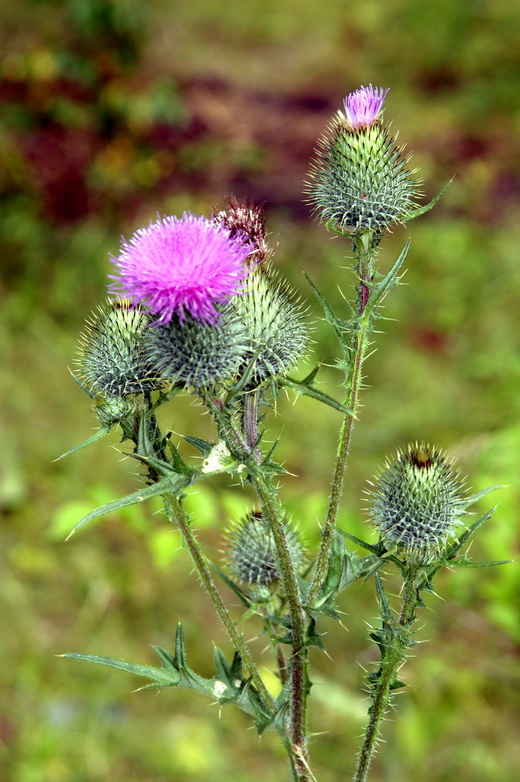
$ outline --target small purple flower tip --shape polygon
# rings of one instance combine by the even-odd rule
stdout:
[[[231,296],[238,293],[247,271],[244,262],[252,249],[239,237],[232,237],[229,230],[204,218],[185,213],[181,217],[164,217],[139,230],[127,241],[123,239],[119,255],[111,258],[119,274],[108,276],[115,281],[110,286],[112,291],[130,298],[134,305],[143,304],[147,310],[158,316],[156,324],[167,324],[175,314],[182,320],[189,316],[196,320],[214,324],[219,317],[215,304],[225,304]]]
[[[389,89],[375,88],[370,83],[369,87],[362,87],[349,94],[344,100],[345,113],[350,124],[353,128],[358,128],[364,126],[368,127],[377,119],[381,111]]]

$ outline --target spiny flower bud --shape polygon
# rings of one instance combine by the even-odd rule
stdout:
[[[248,346],[248,335],[243,323],[235,311],[229,305],[224,308],[217,308],[219,315],[217,323],[212,324],[190,318],[182,319],[174,315],[168,324],[149,327],[147,335],[147,350],[156,375],[163,380],[189,387],[200,389],[208,388],[233,378],[246,357]]]
[[[250,347],[250,356],[257,354],[251,376],[251,383],[257,385],[268,377],[276,377],[284,374],[295,365],[304,353],[308,343],[308,328],[304,318],[303,310],[293,296],[288,286],[281,282],[269,264],[252,270],[245,285],[244,295],[235,297],[233,303],[247,330]]]
[[[227,555],[228,565],[233,575],[249,586],[260,587],[268,587],[280,578],[274,537],[267,523],[261,513],[254,513],[237,522],[228,532],[227,537],[228,550]],[[290,524],[286,523],[285,532],[292,561],[296,570],[300,569],[303,562],[303,549],[301,541],[297,532]]]
[[[426,565],[441,557],[454,533],[455,529],[461,524],[460,517],[465,514],[470,499],[463,493],[459,472],[441,451],[423,443],[410,445],[393,460],[388,460],[369,493],[371,501],[371,520],[380,532],[381,539],[387,549],[397,547],[403,551],[409,564]]]
[[[265,217],[262,205],[257,205],[245,199],[238,199],[232,196],[226,199],[226,209],[215,212],[211,216],[211,221],[229,230],[231,238],[243,239],[247,243],[249,250],[248,263],[261,264],[273,254],[267,242],[267,235],[265,227]]]
[[[153,371],[145,351],[145,335],[149,327],[147,315],[138,309],[134,309],[127,300],[108,301],[91,315],[80,338],[80,354],[76,362],[78,366],[77,373],[78,377],[90,391],[91,396],[108,397],[125,397],[155,388],[157,385],[153,378]]]
[[[94,398],[93,403],[93,410],[100,423],[105,424],[111,424],[121,422],[128,417],[135,415],[139,405],[136,397],[104,396],[99,396]]]
[[[331,121],[328,131],[320,141],[317,156],[311,168],[311,180],[308,187],[311,202],[322,220],[336,230],[356,237],[368,232],[381,233],[393,223],[401,221],[416,207],[417,187],[407,166],[409,157],[403,156],[403,148],[396,145],[396,140],[380,122],[380,114],[388,91],[374,89],[371,85],[357,90],[344,98],[345,113],[338,112]]]

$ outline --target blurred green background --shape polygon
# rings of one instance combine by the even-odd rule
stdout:
[[[117,252],[119,240],[160,213],[207,212],[232,193],[264,202],[280,269],[309,302],[317,358],[332,364],[337,348],[303,279],[303,270],[337,304],[352,291],[343,242],[331,238],[310,215],[301,192],[316,141],[346,93],[366,83],[392,87],[385,110],[420,170],[426,199],[456,177],[438,208],[383,241],[379,260],[386,269],[410,234],[413,240],[404,285],[392,292],[375,354],[367,363],[367,385],[353,449],[340,523],[356,534],[367,534],[362,497],[366,481],[394,448],[416,438],[431,439],[458,457],[473,489],[506,483],[482,508],[498,501],[498,510],[471,549],[474,559],[518,557],[520,424],[519,290],[520,280],[520,4],[505,0],[366,0],[348,3],[340,0],[191,0],[20,0],[0,5],[0,190],[2,446],[0,450],[1,564],[0,779],[10,782],[202,782],[274,782],[285,778],[285,759],[271,734],[258,740],[242,713],[218,708],[181,691],[132,693],[140,683],[122,674],[55,657],[65,651],[84,651],[152,664],[151,643],[171,646],[176,623],[183,621],[192,667],[212,676],[212,641],[230,650],[173,531],[153,504],[120,512],[64,543],[64,537],[84,512],[136,488],[132,467],[104,442],[60,462],[52,459],[90,435],[95,424],[87,400],[68,375],[84,319],[104,296],[109,252]],[[519,571],[514,563],[500,568],[446,573],[436,583],[441,599],[431,596],[418,637],[425,641],[403,673],[409,684],[385,728],[385,741],[371,777],[382,782],[514,782],[520,766]],[[311,729],[322,733],[311,744],[318,782],[350,779],[366,707],[362,668],[377,658],[365,626],[377,614],[370,584],[357,584],[342,596],[345,628],[323,621],[330,657],[314,654]],[[289,471],[282,492],[310,545],[318,539],[317,518],[323,515],[339,419],[310,400],[281,400],[269,428]],[[188,499],[207,552],[217,556],[225,519],[240,514],[247,502],[236,487],[212,482]],[[211,436],[189,397],[170,410],[168,424],[177,432]],[[326,390],[339,395],[339,377],[326,365],[320,372]],[[252,645],[269,666],[261,638]]]

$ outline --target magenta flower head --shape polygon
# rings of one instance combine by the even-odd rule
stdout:
[[[367,127],[373,124],[378,118],[389,90],[390,89],[374,88],[370,83],[369,87],[362,87],[347,95],[344,101],[345,112],[348,121],[353,128]]]
[[[134,306],[140,304],[157,317],[154,324],[167,324],[175,314],[182,321],[189,317],[200,322],[214,325],[218,319],[218,305],[224,305],[231,296],[239,292],[247,270],[243,263],[252,249],[238,237],[232,237],[229,230],[204,218],[185,213],[181,217],[164,217],[137,231],[128,242],[124,238],[119,255],[111,258],[119,273],[109,277],[115,281],[110,287],[113,291],[130,298]]]

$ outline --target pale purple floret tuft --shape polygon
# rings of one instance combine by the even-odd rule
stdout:
[[[136,232],[129,241],[123,239],[119,256],[110,258],[119,272],[109,277],[114,280],[111,286],[112,291],[131,299],[134,305],[140,304],[157,317],[155,324],[167,324],[175,314],[181,321],[187,317],[214,325],[219,317],[216,305],[226,303],[231,296],[239,292],[247,270],[243,263],[252,249],[239,238],[230,237],[230,231],[203,218],[185,212],[181,218],[173,216],[163,217]]]
[[[369,87],[362,87],[349,94],[344,100],[345,113],[350,124],[353,128],[366,127],[372,125],[378,118],[389,90],[390,89],[374,88],[370,83]]]

